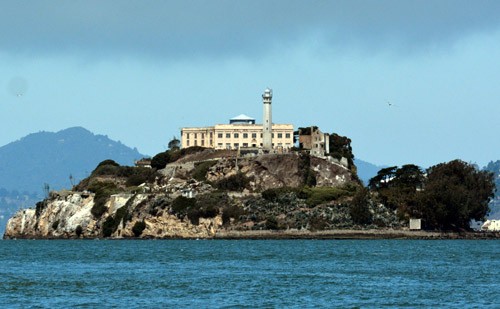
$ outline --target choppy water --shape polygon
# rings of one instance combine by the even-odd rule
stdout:
[[[286,307],[362,307],[467,307],[500,308],[500,241],[488,241],[342,240],[282,240],[270,241],[232,240],[186,241],[180,240],[74,241],[40,241],[19,240],[15,241],[0,241],[0,308],[49,307],[53,308],[90,307],[150,308],[155,307],[263,307],[267,308]]]

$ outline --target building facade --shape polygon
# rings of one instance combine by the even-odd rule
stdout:
[[[193,146],[199,146],[208,148],[221,149],[256,148],[263,148],[263,127],[261,124],[241,123],[232,123],[228,124],[220,124],[209,127],[189,127],[181,129],[181,147],[185,148]],[[293,124],[273,124],[271,136],[273,149],[289,149],[293,147]]]
[[[299,128],[298,131],[299,149],[301,149],[309,151],[311,155],[322,157],[329,153],[330,153],[329,145],[330,143],[330,134],[321,132],[318,127],[314,126],[310,126],[312,127]]]
[[[187,127],[181,129],[181,147],[184,148],[195,146],[218,149],[223,149],[258,148],[265,151],[280,150],[286,150],[292,148],[294,143],[293,124],[272,124],[272,110],[271,106],[272,100],[272,90],[267,88],[262,96],[264,109],[263,112],[263,124],[256,124],[254,118],[242,114],[229,120],[229,124],[218,124],[214,126],[206,127]]]

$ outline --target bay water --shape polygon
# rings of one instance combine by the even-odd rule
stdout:
[[[378,308],[383,307],[500,308],[500,241],[493,240],[245,240],[8,240],[0,241],[0,308],[97,308],[319,308]]]

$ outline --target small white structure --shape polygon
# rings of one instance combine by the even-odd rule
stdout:
[[[184,197],[188,198],[192,198],[196,195],[195,194],[194,190],[190,189],[182,189],[181,194]]]
[[[409,222],[409,226],[410,230],[421,230],[421,219],[411,218]]]
[[[488,220],[481,226],[481,230],[484,231],[500,231],[500,220]]]

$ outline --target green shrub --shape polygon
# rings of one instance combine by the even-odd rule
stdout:
[[[199,224],[199,218],[212,218],[216,217],[219,213],[219,209],[225,207],[229,204],[229,198],[227,194],[223,192],[210,192],[212,193],[203,194],[196,197],[196,202],[194,206],[188,213],[188,217],[191,221],[195,225]]]
[[[47,204],[47,200],[44,200],[36,203],[36,207],[35,214],[37,218],[40,217],[41,214],[46,207],[48,203]]]
[[[104,237],[108,237],[112,235],[118,228],[118,227],[121,221],[122,222],[124,228],[125,225],[127,220],[130,220],[130,218],[128,210],[128,205],[127,205],[130,200],[129,200],[126,205],[119,208],[116,212],[114,216],[109,216],[105,221],[103,224],[103,235]]]
[[[96,168],[98,168],[102,166],[117,166],[115,167],[121,166],[118,163],[113,160],[109,159],[105,160],[99,163]]]
[[[77,237],[80,237],[82,235],[83,231],[83,229],[81,225],[78,225],[75,230],[75,233]]]
[[[326,219],[320,216],[314,216],[310,218],[308,222],[309,226],[309,229],[312,231],[316,231],[323,230],[327,229],[329,225]]]
[[[188,209],[194,207],[197,199],[184,197],[183,196],[179,196],[172,201],[172,205],[171,206],[173,213],[179,215],[183,215],[187,214]]]
[[[249,186],[251,179],[240,172],[238,172],[238,173],[229,177],[225,178],[222,179],[215,184],[216,186],[219,190],[230,191],[242,191]]]
[[[57,229],[59,224],[59,220],[55,220],[57,221],[53,222],[52,227],[53,230],[56,230]]]
[[[282,188],[274,188],[268,189],[262,192],[261,194],[264,199],[268,201],[275,201],[280,198],[286,194],[293,193],[298,194],[301,190],[298,188],[284,187],[280,187]]]
[[[115,175],[120,165],[114,161],[109,159],[103,161],[99,163],[92,173],[92,176],[111,175]]]
[[[159,153],[152,158],[151,163],[152,168],[157,169],[163,169],[170,161],[171,156],[171,152],[170,151],[167,151]]]
[[[98,219],[106,212],[107,208],[105,204],[111,195],[118,193],[119,191],[115,184],[111,182],[93,182],[89,187],[89,191],[95,192],[94,200],[94,204],[91,210],[92,215],[97,219]]]
[[[115,230],[115,226],[117,226],[118,225],[115,220],[116,219],[111,216],[107,217],[103,224],[102,231],[103,236],[106,237],[110,237]]]
[[[372,223],[372,215],[369,209],[369,202],[370,204],[369,195],[369,191],[365,188],[360,188],[358,192],[354,196],[350,206],[350,214],[352,219],[354,223],[363,225]]]
[[[315,187],[313,188],[304,188],[300,194],[301,198],[306,197],[306,203],[309,207],[313,207],[326,202],[333,201],[346,196],[351,196],[353,193],[343,188],[333,187]]]
[[[238,219],[245,213],[243,209],[242,208],[235,205],[227,205],[223,208],[222,212],[222,216],[223,224],[227,226],[230,222],[231,217],[232,218],[236,220],[240,220]]]
[[[143,167],[134,167],[130,172],[130,175],[127,176],[126,186],[138,186],[144,183],[153,182],[155,179],[156,175],[156,171],[152,169]]]
[[[203,162],[197,163],[195,165],[195,169],[193,170],[192,177],[198,181],[206,181],[206,175],[210,168],[215,165],[218,161],[207,161]]]
[[[134,225],[132,229],[133,234],[134,232],[135,237],[139,237],[142,233],[146,227],[144,220],[142,221],[137,221]]]
[[[278,223],[275,216],[270,215],[272,216],[267,217],[265,225],[267,230],[277,230],[278,228]]]

